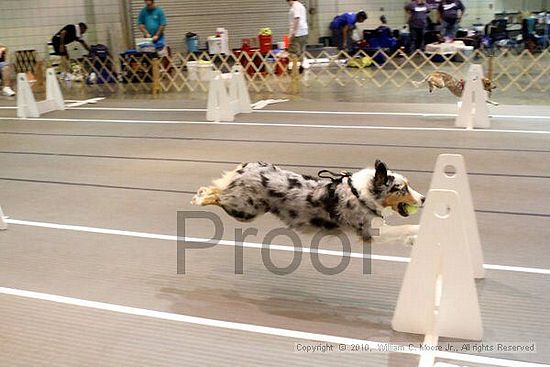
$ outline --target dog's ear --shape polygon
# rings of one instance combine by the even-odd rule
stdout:
[[[387,171],[387,167],[385,163],[379,160],[375,160],[375,171],[376,169],[374,180],[373,179],[374,186],[380,186],[384,185],[387,181],[388,177]]]

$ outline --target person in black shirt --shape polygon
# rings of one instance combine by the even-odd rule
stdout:
[[[449,39],[454,39],[458,30],[459,24],[461,19],[465,12],[465,7],[461,0],[443,0],[438,8],[440,20],[441,20],[443,36]]]
[[[61,66],[63,72],[67,72],[69,64],[70,57],[68,52],[67,45],[72,43],[76,41],[83,45],[86,49],[86,50],[90,51],[90,48],[87,44],[82,37],[87,30],[87,25],[81,22],[77,25],[71,24],[67,25],[54,35],[52,39],[52,43],[54,48],[54,54],[62,57],[62,61]],[[70,74],[68,74],[68,75],[70,79]]]

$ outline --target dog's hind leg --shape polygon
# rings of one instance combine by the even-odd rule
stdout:
[[[210,205],[220,205],[220,197],[221,191],[219,188],[211,186],[212,187],[202,187],[198,190],[196,195],[192,198],[191,203],[193,205],[203,206]]]
[[[199,188],[196,195],[191,199],[191,204],[196,205],[202,206],[211,205],[216,205],[221,206],[220,199],[221,201],[221,193],[229,187],[238,175],[240,170],[245,166],[241,165],[235,169],[231,171],[225,172],[221,178],[217,179],[212,182],[213,186]]]

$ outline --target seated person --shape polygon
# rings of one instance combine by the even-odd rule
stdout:
[[[375,40],[371,40],[371,44],[378,48],[388,49],[391,54],[396,51],[398,47],[397,37],[394,36],[391,29],[387,24],[387,19],[383,14],[380,18],[381,25],[375,30],[376,38]]]
[[[62,76],[67,80],[72,80],[72,76],[69,71],[70,63],[70,57],[66,46],[76,41],[83,45],[90,52],[90,48],[82,37],[87,32],[87,26],[84,22],[77,25],[71,24],[67,25],[54,35],[52,39],[52,43],[54,48],[54,54],[60,56],[61,56],[61,66]]]
[[[379,27],[376,29],[377,33],[381,34],[386,35],[389,37],[393,36],[392,35],[392,32],[390,27],[387,24],[387,18],[384,16],[386,15],[383,15],[379,18],[381,23]]]
[[[12,97],[10,96],[15,96],[15,93],[11,87],[12,81],[12,76],[11,67],[8,61],[8,49],[4,45],[0,44],[0,75],[3,87],[2,88],[2,95]]]
[[[165,37],[164,33],[167,23],[166,17],[162,8],[156,6],[154,0],[145,0],[145,7],[140,12],[138,19],[138,25],[140,30],[145,38],[152,38],[154,44],[159,56],[167,56]]]

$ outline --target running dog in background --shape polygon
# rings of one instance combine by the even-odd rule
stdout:
[[[422,206],[426,198],[410,187],[407,179],[399,174],[389,171],[383,162],[376,161],[374,169],[367,168],[352,174],[348,173],[334,174],[328,171],[321,171],[318,178],[299,174],[262,162],[241,164],[235,170],[225,173],[222,178],[213,181],[213,186],[201,187],[191,201],[192,204],[201,206],[214,205],[221,207],[231,216],[240,221],[247,222],[269,211],[291,228],[303,231],[312,230],[352,230],[365,240],[371,239],[371,219],[382,216],[384,208],[389,208],[405,217],[409,215],[409,208]],[[328,172],[332,177],[323,176]]]
[[[465,83],[464,79],[457,80],[451,75],[447,73],[439,71],[434,71],[428,75],[421,81],[417,82],[413,80],[413,84],[417,87],[427,82],[429,88],[429,92],[432,93],[436,89],[442,89],[446,88],[454,95],[459,98],[461,98],[463,94]],[[483,78],[482,82],[485,90],[490,94],[496,87],[489,78]],[[499,105],[499,104],[488,99],[487,102],[493,105]]]

